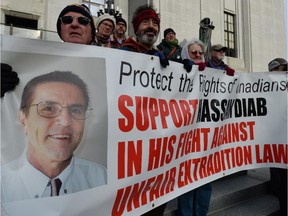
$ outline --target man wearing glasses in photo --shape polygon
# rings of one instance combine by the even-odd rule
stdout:
[[[27,137],[27,145],[23,154],[17,159],[1,167],[1,174],[2,202],[9,202],[22,200],[69,194],[106,184],[107,180],[107,175],[106,168],[100,164],[73,156],[73,154],[81,142],[84,132],[85,121],[92,110],[89,106],[89,97],[86,84],[76,75],[71,72],[54,71],[49,73],[38,76],[29,81],[24,88],[21,101],[19,115],[19,121]]]

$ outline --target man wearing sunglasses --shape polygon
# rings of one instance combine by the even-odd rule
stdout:
[[[69,5],[64,8],[59,15],[57,22],[57,31],[60,38],[65,42],[84,44],[88,44],[88,45],[93,43],[95,39],[95,26],[94,21],[89,9],[86,5],[82,4],[72,4],[74,5]]]
[[[27,137],[27,144],[26,151],[16,160],[2,166],[1,176],[2,202],[10,202],[20,200],[30,199],[69,194],[106,184],[107,179],[106,169],[100,164],[73,156],[83,137],[85,122],[92,110],[89,106],[89,97],[86,84],[76,75],[71,72],[54,71],[34,78],[27,83],[23,91],[20,107],[19,118],[20,123]]]
[[[233,76],[235,71],[226,64],[223,61],[223,60],[225,56],[225,52],[227,49],[228,48],[220,44],[216,44],[211,47],[210,58],[207,63],[207,66],[213,68],[223,70],[225,70],[227,75],[232,76]]]

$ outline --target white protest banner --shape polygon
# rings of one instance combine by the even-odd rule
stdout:
[[[166,69],[161,68],[158,57],[118,50],[92,46],[24,39],[1,35],[1,62],[9,64],[19,74],[20,82],[14,91],[6,93],[1,102],[1,168],[17,159],[26,149],[27,139],[20,126],[17,115],[23,89],[27,82],[37,76],[54,71],[71,71],[79,76],[87,84],[93,110],[91,118],[86,120],[85,131],[80,145],[75,152],[75,156],[103,164],[107,169],[107,184],[85,190],[56,197],[35,198],[6,200],[5,190],[1,190],[2,213],[6,212],[10,215],[114,215],[140,215],[190,190],[227,175],[243,170],[265,167],[287,168],[287,76],[285,72],[236,74],[232,78],[221,71],[208,68],[201,72],[195,66],[189,74],[183,68],[182,64],[171,62]],[[6,188],[2,181],[5,177],[2,172],[1,177],[2,188]]]

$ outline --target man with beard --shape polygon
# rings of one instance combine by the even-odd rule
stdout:
[[[115,29],[114,34],[111,35],[111,47],[114,48],[120,48],[123,43],[125,42],[126,38],[125,34],[127,29],[127,24],[125,20],[121,17],[117,17],[116,20],[116,25]]]
[[[223,61],[223,60],[225,56],[225,52],[227,49],[228,48],[220,44],[216,44],[211,47],[210,58],[207,63],[207,66],[213,68],[222,70],[226,70],[226,74],[232,76],[233,76],[235,71],[226,64]]]
[[[161,66],[165,68],[169,63],[169,62],[162,52],[154,48],[154,44],[158,37],[160,30],[160,19],[158,15],[153,7],[148,5],[143,5],[138,7],[134,13],[132,22],[134,31],[136,38],[129,37],[123,44],[121,48],[123,50],[131,51],[136,52],[154,55],[159,57]]]
[[[154,8],[148,5],[143,5],[138,7],[134,13],[132,22],[134,31],[136,38],[129,37],[122,45],[121,49],[124,50],[142,53],[158,56],[160,60],[161,67],[166,67],[169,63],[169,62],[162,52],[155,49],[153,44],[156,42],[158,35],[160,31],[160,19]],[[141,216],[163,216],[165,211],[166,203],[162,204],[164,205],[159,206],[148,212]]]

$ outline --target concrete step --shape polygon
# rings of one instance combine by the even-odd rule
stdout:
[[[218,209],[219,210],[213,212],[209,212],[208,216],[262,216],[268,216],[273,214],[278,211],[279,207],[278,199],[273,195],[267,194],[261,196],[250,198],[252,199],[245,200],[239,203],[237,203],[232,206],[226,208]]]
[[[271,211],[263,208],[259,205],[260,210],[267,213],[262,214],[262,216],[266,215],[266,216],[276,211],[279,207],[277,199],[273,196],[268,194],[268,188],[270,176],[269,168],[262,168],[260,169],[255,169],[243,172],[241,172],[225,177],[212,182],[212,193],[209,211],[208,215],[215,216],[214,214],[227,216],[225,215],[229,213],[228,210],[234,211],[239,207],[239,211],[245,209],[245,205],[247,205],[247,209],[252,201],[252,200],[256,202],[252,205],[257,209],[257,205],[256,204],[260,203],[267,207],[270,206]],[[176,216],[177,208],[177,198],[169,202],[166,208],[165,212],[165,216]],[[247,215],[245,211],[243,214],[238,214],[236,210],[236,212],[230,215]],[[223,212],[221,211],[226,211],[228,212]]]

